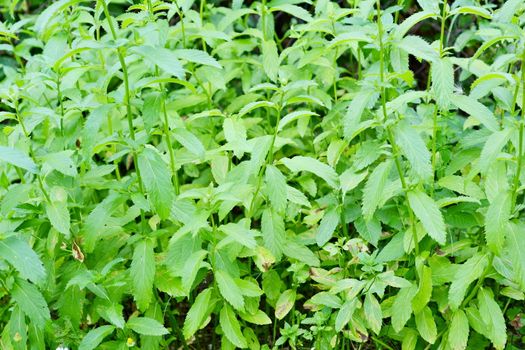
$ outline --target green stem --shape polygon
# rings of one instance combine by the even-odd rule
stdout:
[[[512,211],[514,210],[516,204],[519,186],[523,159],[523,142],[524,134],[525,112],[525,47],[522,54],[521,65],[521,78],[522,98],[521,115],[521,119],[519,122],[518,152],[517,157],[517,168],[513,183],[513,187],[511,207]]]
[[[271,141],[267,157],[258,175],[257,184],[256,189],[253,196],[247,216],[250,219],[254,213],[255,205],[258,194],[259,194],[262,183],[262,178],[265,172],[267,165],[273,163],[273,150],[275,141],[278,133],[281,116],[281,108],[282,104],[283,94],[281,94],[281,101],[278,107],[276,124],[274,130]]]
[[[399,150],[391,129],[389,125],[385,126],[388,140],[392,148],[393,156],[395,164],[404,192],[409,214],[409,220],[412,231],[416,255],[419,255],[419,249],[415,221],[415,217],[408,201],[408,188],[406,183],[399,156]],[[384,85],[385,81],[384,54],[384,49],[382,37],[383,35],[383,30],[381,18],[381,13],[380,0],[376,0],[377,14],[378,36],[380,48],[380,72],[381,94],[381,100],[384,123],[387,121],[386,98],[386,90]]]
[[[117,55],[122,68],[125,93],[124,100],[126,107],[126,113],[131,140],[136,141],[133,124],[133,118],[130,101],[130,97],[129,76],[123,53],[121,48],[117,48]],[[105,0],[100,0],[103,7],[104,14],[106,16],[112,37],[115,41],[118,39],[116,31]],[[136,150],[132,150],[133,158],[138,181],[139,190],[142,195],[145,195],[145,192],[138,162],[138,158]],[[145,229],[147,225],[144,212],[141,208],[141,220],[143,229]]]

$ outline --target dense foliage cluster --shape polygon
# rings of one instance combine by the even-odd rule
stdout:
[[[39,1],[2,1],[0,32],[0,349],[15,349],[273,349],[524,349],[525,236],[524,169],[525,76],[525,4],[522,0],[488,1],[264,0],[254,2],[207,0],[140,1],[78,0]]]

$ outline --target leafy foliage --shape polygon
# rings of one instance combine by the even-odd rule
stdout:
[[[177,0],[15,1],[1,1],[0,50],[0,349],[235,349],[444,349],[525,349],[523,321],[525,292],[524,156],[525,100],[525,3],[519,0],[497,2],[465,1],[282,0],[242,2]]]

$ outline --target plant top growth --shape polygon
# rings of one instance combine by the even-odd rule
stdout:
[[[525,3],[521,0],[495,1],[264,0],[248,1],[3,0],[0,4],[0,331],[0,350],[90,349],[401,349],[406,350],[525,349],[525,244]]]

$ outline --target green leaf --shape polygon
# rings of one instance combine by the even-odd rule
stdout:
[[[78,174],[76,166],[72,158],[71,158],[74,152],[71,150],[67,150],[65,151],[57,152],[48,154],[43,157],[44,162],[43,169],[53,169],[67,176],[75,177]]]
[[[347,110],[343,118],[343,125],[344,137],[349,141],[353,138],[353,134],[357,128],[361,120],[361,117],[365,109],[368,105],[374,95],[374,92],[368,89],[363,89],[354,97],[348,106]]]
[[[495,132],[488,137],[482,150],[479,160],[479,167],[483,174],[488,171],[489,167],[493,166],[498,156],[503,148],[507,143],[513,131],[511,128],[508,128],[503,130]]]
[[[507,192],[500,192],[490,204],[485,217],[485,237],[487,242],[487,246],[496,254],[500,254],[504,244],[509,221],[511,216],[511,195]]]
[[[148,45],[144,45],[140,46],[135,46],[130,49],[131,52],[140,55],[153,64],[157,66],[163,70],[167,73],[180,79],[184,79],[185,72],[174,51],[161,47],[156,47]]]
[[[233,310],[229,305],[225,304],[221,309],[219,317],[220,325],[226,337],[231,343],[240,348],[247,348],[247,343],[241,331],[240,325]]]
[[[382,195],[384,191],[391,168],[392,164],[391,160],[386,160],[374,168],[368,179],[364,188],[362,202],[362,210],[365,220],[371,220],[382,199]]]
[[[277,110],[277,106],[275,103],[268,101],[256,101],[249,103],[246,105],[239,111],[238,116],[241,117],[247,114],[256,109],[264,107],[268,108],[272,108]],[[225,123],[226,121],[231,119],[225,119]]]
[[[148,317],[134,317],[129,319],[126,325],[128,328],[141,335],[158,336],[169,334],[169,331],[160,323],[156,320]]]
[[[412,303],[417,291],[415,284],[410,287],[400,289],[398,293],[395,297],[394,301],[392,305],[392,314],[391,319],[393,328],[396,332],[400,332],[410,318],[412,314]]]
[[[471,116],[480,122],[488,129],[494,132],[499,130],[499,126],[497,121],[493,113],[485,106],[479,102],[474,98],[466,95],[452,94],[451,101],[455,106]]]
[[[300,156],[296,156],[293,158],[285,158],[281,159],[282,163],[292,172],[297,172],[304,171],[309,172],[321,178],[327,182],[333,189],[339,189],[339,180],[338,175],[334,169],[328,165],[319,161],[319,160],[310,157]]]
[[[218,270],[214,272],[215,278],[221,294],[228,303],[230,303],[236,310],[243,311],[245,306],[244,299],[241,289],[237,285],[234,280],[226,271],[222,270]]]
[[[340,216],[337,208],[334,207],[329,209],[325,212],[315,237],[316,237],[316,242],[320,248],[321,247],[324,246],[331,238],[338,224],[339,224]]]
[[[217,60],[204,51],[195,49],[178,49],[173,51],[173,56],[179,59],[184,60],[191,62],[214,67],[220,69],[223,67],[217,62]]]
[[[265,177],[266,187],[266,191],[271,204],[273,209],[278,213],[282,213],[285,211],[287,202],[287,185],[285,176],[273,165],[268,165],[266,168]]]
[[[292,308],[295,302],[296,296],[296,290],[289,289],[280,294],[280,295],[275,306],[275,317],[280,320],[284,318],[288,314]]]
[[[157,151],[149,147],[145,147],[138,157],[138,162],[140,171],[149,199],[159,216],[163,219],[165,219],[169,217],[171,206],[174,199],[174,190],[171,181],[170,173],[166,164]]]
[[[185,339],[190,339],[201,327],[203,323],[209,314],[209,305],[213,289],[209,288],[199,293],[199,294],[195,299],[191,307],[186,316],[183,328],[183,332]]]
[[[427,306],[420,312],[415,314],[416,327],[420,334],[422,338],[430,344],[434,344],[436,340],[437,336],[437,329],[431,309]]]
[[[447,339],[449,347],[453,350],[462,350],[466,349],[467,344],[469,335],[469,327],[468,318],[462,310],[457,310],[453,313],[449,328],[449,331]]]
[[[436,241],[440,244],[445,244],[446,240],[446,232],[443,217],[437,205],[430,197],[420,190],[414,190],[407,193],[410,206],[422,224],[427,233]]]
[[[421,37],[412,35],[407,35],[396,45],[401,49],[414,56],[419,59],[422,59],[431,62],[437,61],[440,58],[436,50],[435,50],[424,40]]]
[[[20,150],[10,147],[0,146],[0,161],[3,161],[26,170],[34,174],[38,174],[38,167],[30,157]]]
[[[481,254],[477,254],[473,256],[460,266],[455,274],[454,279],[449,290],[449,302],[452,309],[457,310],[464,298],[468,287],[471,283],[479,278],[488,264],[488,256]]]
[[[525,226],[513,223],[512,223],[508,225],[507,238],[505,252],[508,252],[509,257],[512,263],[514,270],[514,274],[515,280],[520,286],[525,291],[525,239],[523,239],[523,232],[525,232]]]
[[[272,40],[267,40],[262,42],[262,46],[263,66],[265,72],[271,81],[276,81],[280,63],[279,56],[275,42]]]
[[[352,318],[353,314],[355,311],[358,305],[357,300],[359,299],[355,298],[354,299],[346,301],[340,309],[337,314],[335,322],[335,328],[336,332],[340,332]]]
[[[437,60],[431,65],[432,85],[432,90],[435,99],[440,108],[444,110],[448,109],[452,96],[454,92],[454,71],[453,66],[449,58],[444,57]]]
[[[493,344],[496,349],[504,349],[507,339],[507,333],[505,321],[501,308],[495,301],[491,292],[484,288],[480,288],[477,295],[479,306],[479,311],[482,318],[487,327],[488,334],[486,334]]]
[[[152,241],[148,239],[144,239],[137,244],[134,251],[132,262],[130,268],[130,272],[133,282],[133,295],[137,305],[138,309],[143,311],[148,308],[153,297],[153,284],[155,273],[155,262],[153,245]]]
[[[50,192],[51,201],[45,203],[45,207],[47,216],[52,226],[59,232],[69,237],[70,233],[70,215],[67,203],[68,195],[64,188],[60,187],[53,187]]]
[[[382,324],[382,312],[381,307],[379,303],[372,293],[367,293],[365,297],[364,305],[364,309],[365,317],[370,327],[374,333],[379,334]]]
[[[51,319],[50,313],[46,301],[41,293],[33,284],[21,279],[16,279],[16,280],[11,291],[11,296],[24,313],[29,316],[32,322],[40,328],[44,328],[45,323]]]
[[[278,261],[281,259],[283,251],[285,248],[285,229],[284,222],[283,218],[272,209],[264,209],[261,220],[261,230],[265,247],[268,248]]]
[[[422,266],[421,271],[419,275],[419,288],[417,292],[412,301],[412,306],[414,313],[418,313],[422,311],[423,308],[427,305],[430,300],[432,292],[432,271],[430,267],[426,266]]]
[[[244,313],[240,314],[241,318],[251,323],[259,325],[267,325],[272,323],[272,320],[261,310],[257,310],[254,314]]]
[[[255,248],[257,244],[255,240],[255,236],[254,231],[247,228],[241,223],[228,223],[219,227],[219,230],[225,233],[228,237],[222,240],[217,246],[218,250],[219,249],[230,242],[236,242],[247,247],[251,249]]]
[[[204,158],[206,151],[202,143],[194,134],[187,130],[182,128],[176,128],[172,131],[174,138],[190,152],[200,158]]]
[[[429,180],[432,176],[431,155],[427,148],[425,143],[418,132],[406,122],[400,122],[395,128],[395,139],[403,154],[409,161],[413,171],[423,180]]]
[[[162,112],[163,94],[158,92],[147,94],[144,98],[142,113],[143,120],[145,129],[150,133],[154,126],[160,122],[160,116]]]
[[[103,339],[109,335],[114,331],[115,327],[111,325],[104,325],[106,326],[101,326],[97,328],[90,330],[87,334],[82,340],[79,346],[78,350],[91,350],[97,348],[99,344],[103,341]]]
[[[4,259],[16,269],[23,278],[28,279],[34,283],[39,283],[43,282],[46,276],[46,272],[42,263],[42,262],[38,256],[26,241],[13,237],[9,237],[3,240],[0,240],[0,259]]]
[[[308,22],[312,20],[313,19],[309,12],[303,8],[292,4],[289,4],[285,3],[280,5],[274,6],[271,9],[272,13],[274,11],[282,11],[301,19],[306,22]]]
[[[302,110],[298,110],[289,113],[280,119],[278,127],[278,130],[281,131],[283,130],[285,126],[294,121],[305,117],[315,116],[319,115],[317,113],[310,111]]]

